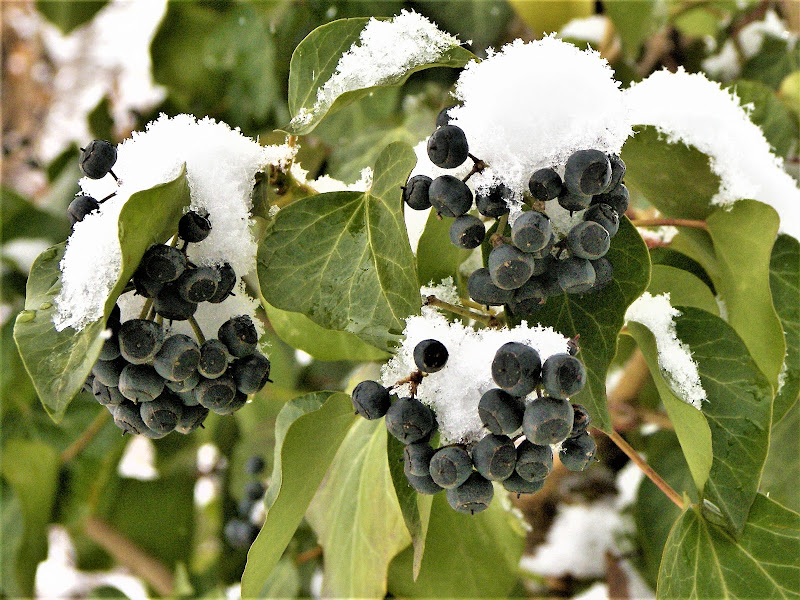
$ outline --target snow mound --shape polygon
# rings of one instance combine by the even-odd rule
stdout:
[[[463,104],[450,111],[453,123],[465,131],[472,154],[489,164],[491,168],[473,177],[476,187],[485,188],[501,181],[521,197],[532,173],[540,168],[564,165],[573,151],[591,148],[617,154],[632,130],[621,90],[607,62],[594,50],[583,50],[552,36],[529,43],[517,40],[505,46],[498,52],[490,52],[486,61],[469,63],[458,79],[455,95]]]
[[[83,192],[100,200],[115,191],[117,195],[103,203],[100,210],[76,224],[61,264],[63,287],[54,301],[58,309],[54,316],[54,324],[59,331],[71,326],[78,330],[102,317],[105,301],[115,284],[121,268],[121,251],[118,235],[118,219],[120,211],[132,194],[176,178],[185,164],[192,209],[203,209],[208,212],[213,229],[204,242],[189,245],[188,257],[197,264],[208,265],[229,262],[240,277],[250,271],[255,263],[257,244],[250,231],[251,196],[256,173],[270,164],[286,164],[294,151],[286,146],[264,147],[224,124],[208,118],[199,121],[189,114],[170,118],[163,115],[147,126],[146,132],[136,132],[118,147],[118,159],[113,171],[121,180],[119,187],[110,175],[100,180],[80,179]],[[236,296],[207,311],[216,312],[221,310],[229,316],[228,308],[254,306],[248,298]],[[199,321],[207,310],[202,304],[197,315]]]
[[[675,73],[664,71],[657,72],[625,91],[625,100],[634,123],[655,126],[671,144],[680,142],[693,146],[710,157],[710,168],[720,179],[720,189],[712,200],[712,205],[729,206],[739,199],[754,199],[771,206],[779,213],[782,231],[800,240],[800,190],[792,177],[782,169],[782,160],[774,155],[760,128],[751,122],[746,111],[741,107],[735,94],[721,88],[719,84],[709,80],[702,74],[689,74],[682,69]]]
[[[625,322],[634,321],[648,328],[655,337],[658,354],[658,364],[674,392],[685,402],[700,410],[702,401],[707,399],[706,393],[701,384],[697,364],[692,357],[690,348],[677,338],[674,319],[682,314],[671,305],[669,293],[653,296],[647,291],[642,296],[632,303],[626,312]]]

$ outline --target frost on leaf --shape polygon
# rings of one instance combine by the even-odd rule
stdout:
[[[782,231],[800,240],[800,190],[790,175],[783,170],[781,159],[773,154],[769,144],[760,128],[751,122],[745,109],[741,107],[735,93],[724,89],[701,73],[690,74],[681,69],[674,74],[667,71],[656,72],[643,81],[634,85],[624,93],[634,124],[655,126],[671,143],[681,142],[693,146],[710,157],[710,168],[720,179],[720,189],[712,200],[713,205],[728,206],[741,199],[754,199],[771,206],[779,213]]]
[[[697,364],[692,357],[690,348],[678,339],[674,319],[682,314],[671,305],[669,293],[653,296],[647,291],[628,308],[625,317],[626,322],[634,321],[648,328],[655,338],[657,349],[659,367],[673,390],[682,400],[698,409],[701,408],[702,401],[707,399],[706,393],[701,384]]]
[[[332,76],[318,89],[316,102],[311,109],[301,109],[292,120],[293,125],[309,124],[316,114],[327,111],[339,96],[350,91],[373,87],[395,78],[420,65],[435,62],[449,49],[460,44],[457,38],[439,30],[432,22],[415,12],[403,10],[398,16],[388,20],[370,19],[362,31],[358,42],[342,55]]]
[[[145,132],[134,132],[131,138],[120,144],[114,171],[121,181],[119,186],[110,176],[96,181],[84,177],[80,182],[83,192],[100,200],[115,191],[115,196],[103,203],[100,210],[89,215],[75,225],[61,264],[62,288],[55,301],[57,309],[53,320],[58,331],[71,327],[79,330],[102,317],[105,303],[120,273],[122,257],[118,233],[118,220],[121,209],[134,193],[174,179],[185,165],[191,198],[191,208],[208,211],[213,230],[204,241],[189,246],[188,257],[197,265],[213,265],[229,262],[241,278],[255,265],[257,246],[250,229],[251,196],[256,173],[270,164],[285,164],[294,151],[286,146],[263,147],[224,124],[207,118],[199,121],[189,114],[170,118],[163,115],[148,125]],[[235,296],[218,305],[202,304],[196,316],[199,322],[206,320],[209,332],[216,322],[222,323],[232,314],[252,314],[257,302],[246,295],[241,284]],[[125,301],[132,312],[142,299],[137,297]]]

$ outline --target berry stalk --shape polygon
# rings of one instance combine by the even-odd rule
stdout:
[[[661,218],[655,218],[653,219],[635,219],[630,222],[635,226],[640,227],[671,226],[680,227],[699,228],[697,229],[709,230],[706,221],[700,220],[683,219]]]
[[[429,295],[425,300],[423,305],[436,307],[469,319],[471,319],[490,327],[499,327],[501,324],[496,316],[478,313],[469,309],[449,303],[440,299],[433,295]]]

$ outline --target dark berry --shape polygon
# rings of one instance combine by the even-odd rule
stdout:
[[[610,236],[608,231],[601,225],[593,221],[585,221],[576,225],[571,229],[566,238],[568,247],[574,256],[589,260],[595,260],[605,255],[610,247]]]
[[[215,379],[206,379],[202,378],[193,391],[200,405],[201,405],[215,413],[222,414],[227,412],[229,406],[233,401],[237,391],[234,379],[231,375],[227,374]]]
[[[544,168],[538,170],[531,175],[528,185],[530,191],[534,199],[543,202],[550,201],[560,196],[563,190],[563,183],[559,174],[553,168]]]
[[[565,169],[564,184],[572,193],[589,196],[602,193],[608,186],[611,180],[612,169],[608,157],[601,151],[589,149],[576,151],[568,158]]]
[[[528,481],[532,481],[543,479],[552,471],[553,463],[553,452],[549,445],[537,445],[525,439],[517,449],[517,460],[515,470],[522,478]]]
[[[411,208],[415,210],[424,210],[430,208],[431,204],[429,197],[429,190],[432,180],[430,177],[423,175],[417,175],[410,178],[403,188],[403,198],[405,203]]]
[[[499,348],[492,362],[491,368],[492,376],[497,385],[513,396],[521,397],[525,396],[534,390],[540,381],[541,369],[541,362],[538,352],[529,346],[516,342],[508,342]]]
[[[401,398],[391,405],[385,415],[385,423],[389,432],[402,443],[407,444],[422,440],[434,429],[435,423],[432,411],[418,400],[414,398]]]
[[[507,305],[515,317],[523,317],[532,315],[540,310],[544,306],[541,300],[547,296],[541,277],[532,277],[522,286],[513,292],[513,296]]]
[[[245,464],[244,469],[246,474],[253,476],[260,475],[258,474],[262,473],[266,465],[264,458],[262,456],[254,455],[248,458]]]
[[[141,417],[139,407],[132,403],[127,401],[118,405],[109,406],[109,409],[115,424],[118,428],[122,429],[124,433],[135,435],[147,433],[148,429]]]
[[[586,431],[578,436],[568,439],[563,443],[559,452],[559,457],[563,465],[568,469],[572,471],[583,471],[587,469],[596,453],[596,444],[593,438]]]
[[[595,272],[595,282],[592,288],[593,291],[602,289],[608,285],[613,279],[613,266],[607,258],[601,257],[601,258],[590,262]]]
[[[230,319],[221,325],[218,331],[218,338],[226,347],[231,355],[237,358],[241,358],[252,354],[256,351],[258,339],[258,334],[250,316],[246,315],[241,315]]]
[[[492,281],[497,287],[508,290],[518,289],[532,276],[534,258],[509,244],[503,244],[492,249],[488,258],[488,268]]]
[[[159,396],[163,392],[165,385],[164,379],[158,375],[154,368],[148,365],[140,364],[130,364],[123,369],[119,380],[119,391],[128,399],[136,403],[148,402],[152,401]]]
[[[112,330],[113,334],[117,334],[121,325],[121,310],[118,304],[115,304],[106,322],[106,328]]]
[[[475,302],[490,306],[497,306],[509,302],[512,296],[512,292],[498,287],[493,282],[488,268],[481,268],[476,270],[469,276],[467,284],[468,294]]]
[[[188,268],[174,284],[177,288],[180,295],[187,301],[193,303],[199,303],[207,301],[215,295],[220,279],[219,273],[215,268],[209,267],[200,267],[196,268]]]
[[[195,341],[187,335],[181,334],[175,334],[166,339],[154,360],[153,365],[158,374],[165,379],[172,381],[183,381],[195,373],[200,360],[200,350]]]
[[[609,205],[602,203],[597,204],[593,204],[588,208],[584,214],[584,221],[593,221],[597,223],[607,230],[612,238],[617,232],[619,228],[619,215],[616,210]]]
[[[121,355],[124,359],[133,364],[142,364],[152,360],[161,348],[164,340],[164,333],[160,325],[152,321],[141,319],[132,319],[122,324],[119,331],[118,336]]]
[[[628,208],[629,204],[629,192],[627,188],[624,184],[620,184],[604,193],[592,197],[591,204],[598,204],[604,203],[612,207],[620,216],[624,215]]]
[[[420,476],[406,474],[407,481],[412,488],[417,492],[424,495],[434,495],[444,489],[435,482],[429,474],[425,474]]]
[[[571,257],[559,261],[556,265],[555,272],[557,276],[559,285],[564,292],[569,293],[580,293],[588,291],[594,285],[596,277],[594,269],[589,261],[585,259],[577,257]]]
[[[112,360],[120,356],[119,340],[116,331],[109,338],[105,340],[99,354],[98,359],[101,360]]]
[[[460,445],[453,445],[438,449],[430,460],[430,475],[436,484],[446,489],[450,489],[459,486],[465,482],[472,472],[472,460],[466,449]]]
[[[67,209],[67,217],[72,228],[78,222],[83,220],[86,216],[94,211],[99,210],[99,203],[92,197],[84,195],[79,195],[72,200]]]
[[[574,414],[573,425],[571,432],[569,436],[571,438],[577,437],[585,432],[591,422],[590,415],[585,407],[579,404],[573,404],[572,406]]]
[[[450,121],[449,111],[456,106],[445,107],[438,113],[436,118],[435,125],[438,128],[448,125]]]
[[[420,342],[414,348],[413,355],[415,363],[418,369],[426,373],[432,373],[437,372],[445,366],[449,355],[445,345],[434,339],[428,339]]]
[[[568,398],[578,393],[583,389],[586,379],[586,371],[582,362],[577,358],[567,353],[559,353],[549,357],[542,366],[542,383],[547,394],[555,398]]]
[[[181,251],[174,247],[163,244],[158,244],[150,247],[145,253],[140,264],[149,279],[157,283],[168,283],[177,280],[187,267],[187,260],[185,255]]]
[[[568,400],[548,397],[543,397],[535,399],[527,405],[523,420],[523,431],[527,440],[536,445],[549,445],[556,444],[566,439],[571,431],[573,423],[573,411]]]
[[[163,288],[165,284],[156,281],[150,278],[143,266],[141,264],[140,266],[133,275],[133,283],[136,290],[136,293],[146,298],[155,298]]]
[[[194,389],[200,380],[200,374],[196,371],[194,371],[185,379],[178,381],[165,380],[165,385],[167,388],[176,393],[188,392]]]
[[[571,212],[577,212],[586,209],[590,204],[592,200],[592,197],[579,194],[575,194],[565,189],[558,198],[558,202],[561,207]]]
[[[534,210],[525,212],[516,219],[511,228],[511,236],[513,243],[520,251],[533,253],[541,251],[547,246],[552,237],[552,231],[550,219],[543,213]]]
[[[485,237],[485,227],[482,221],[473,215],[465,214],[455,219],[452,223],[449,232],[451,242],[457,247],[467,249],[473,249],[479,246],[483,241]]]
[[[95,378],[92,384],[92,393],[97,402],[105,406],[111,406],[120,404],[126,400],[119,391],[117,387],[110,387],[105,385]]]
[[[129,363],[123,358],[119,357],[110,361],[99,360],[93,365],[92,370],[95,380],[107,386],[116,387],[119,385],[119,379],[123,370]]]
[[[151,402],[142,403],[140,409],[140,414],[144,422],[148,428],[158,433],[168,433],[174,430],[182,415],[183,406],[179,398],[167,391]]]
[[[502,482],[503,487],[508,491],[512,493],[516,493],[518,496],[522,494],[532,494],[537,492],[543,488],[546,479],[540,479],[529,481],[525,479],[515,472]]]
[[[180,238],[187,242],[195,243],[203,241],[209,234],[211,230],[211,225],[207,216],[195,211],[189,211],[180,218],[178,226],[178,234]]]
[[[193,316],[197,309],[198,304],[186,300],[181,294],[178,287],[174,284],[167,284],[158,293],[155,299],[153,307],[157,314],[168,320],[179,321],[186,320]]]
[[[453,125],[444,125],[436,130],[430,137],[427,144],[427,149],[428,155],[432,163],[441,168],[450,169],[458,167],[466,161],[468,157],[468,145],[466,135],[462,129]]]
[[[438,214],[449,217],[458,217],[467,213],[472,206],[473,198],[472,192],[467,185],[462,180],[450,175],[442,175],[432,181],[429,188],[429,197],[431,204]]]
[[[626,171],[626,165],[619,156],[615,154],[612,154],[608,156],[612,171],[610,182],[607,189],[613,189],[621,183]]]
[[[506,478],[514,471],[516,460],[516,450],[512,441],[508,436],[489,434],[480,440],[472,449],[472,460],[477,471],[487,479],[501,481]]]
[[[181,416],[175,428],[176,432],[186,435],[202,426],[204,421],[209,414],[209,410],[204,407],[197,405],[187,405],[184,403]]]
[[[269,379],[270,370],[271,364],[267,357],[257,352],[241,359],[235,360],[232,366],[233,376],[239,391],[244,394],[252,394],[258,392],[265,386]]]
[[[521,427],[524,408],[520,400],[501,389],[495,388],[489,390],[482,395],[478,405],[478,413],[483,424],[492,434],[512,434]]]
[[[224,537],[229,546],[235,549],[242,549],[250,547],[255,540],[258,533],[258,529],[248,521],[237,519],[232,519],[225,524],[224,531]]]
[[[200,360],[198,366],[198,370],[200,374],[207,379],[214,379],[224,374],[228,367],[228,363],[230,356],[226,346],[220,341],[216,339],[208,339],[200,348]]]
[[[359,383],[354,389],[352,393],[352,401],[357,414],[368,420],[373,420],[381,418],[385,416],[391,404],[390,394],[388,390],[377,382],[371,380],[367,380]]]
[[[435,452],[428,442],[417,442],[406,445],[404,449],[404,471],[406,475],[422,476],[430,474],[430,462]]]
[[[211,303],[220,303],[233,293],[232,291],[236,284],[237,278],[234,270],[229,263],[225,263],[215,267],[219,276],[219,280],[215,294],[207,301]]]
[[[475,197],[476,206],[481,215],[492,218],[498,218],[509,212],[509,203],[513,198],[513,194],[511,190],[503,184],[498,184],[487,190],[478,190]]]
[[[220,407],[213,411],[214,412],[219,415],[232,415],[246,404],[248,396],[242,393],[237,390],[234,394],[233,399],[226,405]]]
[[[473,472],[463,484],[455,488],[450,489],[446,491],[446,498],[451,507],[459,512],[473,515],[487,509],[492,500],[494,492],[493,484],[479,473]]]
[[[117,159],[117,151],[115,146],[109,142],[104,140],[92,140],[82,151],[79,160],[79,165],[82,172],[88,177],[92,179],[101,179],[111,171]]]
[[[265,486],[260,482],[248,482],[245,486],[243,496],[253,501],[257,501],[263,497],[266,490]]]

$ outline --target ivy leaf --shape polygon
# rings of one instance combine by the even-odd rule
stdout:
[[[643,0],[638,2],[622,4],[610,2],[606,8],[606,13],[613,23],[620,37],[625,55],[633,61],[637,60],[642,45],[661,24],[659,16],[660,8],[657,0]]]
[[[673,306],[678,305],[695,306],[719,317],[719,308],[713,294],[707,285],[696,276],[689,272],[681,269],[665,265],[653,264],[651,272],[651,280],[647,290],[654,296],[665,293],[670,293],[670,302]]]
[[[623,325],[624,315],[628,306],[646,290],[650,275],[650,264],[647,248],[635,229],[625,217],[620,223],[619,231],[613,238],[607,257],[614,267],[614,280],[605,288],[597,292],[581,295],[565,295],[548,299],[543,309],[535,315],[542,325],[550,326],[564,335],[570,337],[580,334],[580,357],[587,369],[587,382],[585,387],[573,400],[585,406],[591,414],[594,426],[607,432],[611,431],[611,422],[607,407],[605,383],[607,370],[616,352],[618,335]]]
[[[453,245],[449,237],[449,229],[454,219],[448,218],[439,218],[435,210],[431,210],[423,232],[420,237],[417,249],[418,276],[420,282],[424,285],[430,282],[437,284],[447,277],[452,277],[456,283],[457,281],[459,267],[470,254],[469,250],[461,249]]]
[[[389,563],[410,541],[394,488],[387,460],[387,430],[382,420],[358,419],[342,443],[307,513],[307,519],[319,537],[320,544],[326,551],[325,557],[322,595],[329,598],[379,598],[385,596]]]
[[[658,580],[657,598],[687,600],[711,598],[741,599],[748,598],[797,598],[800,572],[800,515],[759,494],[754,501],[740,538],[735,539],[722,529],[707,522],[694,507],[687,509],[675,524],[666,543]]]
[[[84,0],[80,2],[70,2],[46,0],[36,0],[36,9],[42,14],[64,34],[68,34],[76,28],[92,20],[97,13],[107,4],[109,0]]]
[[[800,487],[800,438],[797,434],[800,429],[800,403],[795,403],[778,423],[774,424],[770,436],[770,446],[759,489],[773,499],[796,511],[800,511],[800,496],[797,492]]]
[[[435,61],[421,64],[396,73],[384,79],[378,85],[350,90],[336,97],[331,106],[315,107],[318,91],[335,73],[340,59],[354,44],[358,43],[362,31],[370,19],[366,18],[339,19],[319,27],[310,33],[296,48],[292,56],[289,79],[289,108],[293,119],[302,112],[310,111],[308,120],[290,123],[285,129],[289,134],[304,135],[312,131],[324,117],[367,95],[376,88],[401,85],[415,72],[434,67],[445,67],[460,68],[476,57],[472,53],[458,45],[454,45],[442,53]]]
[[[132,195],[121,209],[118,223],[119,239],[122,252],[122,267],[117,281],[106,302],[104,317],[79,331],[69,328],[57,333],[52,322],[56,310],[54,300],[61,290],[61,276],[59,266],[66,247],[66,242],[52,247],[42,253],[34,262],[28,279],[25,308],[16,318],[14,336],[25,367],[44,406],[55,422],[60,421],[69,403],[82,386],[98,356],[103,343],[100,333],[104,330],[106,320],[122,291],[129,281],[147,249],[153,244],[163,242],[175,233],[183,209],[190,202],[189,189],[184,169],[176,179]]]
[[[761,46],[758,52],[747,60],[743,66],[741,75],[743,79],[759,81],[777,90],[785,77],[800,68],[800,47],[790,47],[790,41],[774,34],[765,34]]]
[[[783,328],[786,345],[786,355],[784,359],[786,370],[783,374],[783,384],[774,400],[773,409],[773,423],[777,423],[796,402],[800,393],[800,241],[782,233],[776,238],[770,261],[769,282],[774,306]]]
[[[262,597],[262,591],[273,568],[278,562],[291,539],[336,453],[355,420],[351,400],[348,395],[338,392],[318,392],[295,398],[283,406],[276,420],[274,464],[269,486],[264,499],[266,514],[264,525],[249,551],[247,564],[242,579],[242,597],[253,598]]]
[[[343,191],[314,195],[295,202],[278,212],[259,248],[258,273],[263,298],[274,307],[302,313],[324,328],[353,333],[366,342],[382,350],[389,350],[403,330],[405,317],[419,312],[421,302],[414,257],[410,247],[402,211],[401,189],[416,161],[413,151],[407,144],[395,143],[385,148],[376,161],[372,188],[366,192]]]

